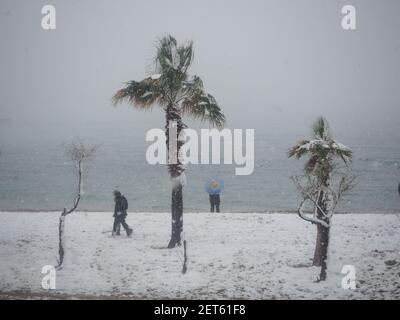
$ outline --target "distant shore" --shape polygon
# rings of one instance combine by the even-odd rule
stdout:
[[[283,210],[284,211],[276,210],[272,210],[270,211],[250,211],[246,212],[242,211],[236,211],[222,212],[220,213],[237,214],[297,214],[297,211]],[[3,213],[61,213],[63,210],[39,210],[33,209],[35,210],[0,210],[0,214]],[[334,214],[379,214],[400,215],[400,208],[398,212],[375,212],[367,211],[363,212],[345,211],[338,211]],[[110,210],[79,210],[74,213],[84,213],[111,213]],[[133,214],[138,213],[160,214],[169,213],[169,211],[129,211],[127,212]],[[184,214],[193,214],[210,213],[205,211],[184,211]],[[313,213],[310,211],[304,211],[307,213]],[[216,212],[215,215],[219,215]]]

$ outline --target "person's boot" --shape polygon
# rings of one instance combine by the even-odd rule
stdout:
[[[133,231],[133,229],[129,228],[127,231],[127,236],[130,237],[132,235]]]
[[[112,237],[114,238],[116,236],[116,232],[112,232]]]

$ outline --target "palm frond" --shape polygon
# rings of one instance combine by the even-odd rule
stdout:
[[[314,139],[310,140],[303,140],[288,150],[288,157],[292,157],[298,159],[305,155],[310,155],[305,164],[304,170],[307,175],[313,175],[319,179],[322,183],[327,184],[330,178],[330,175],[337,166],[337,158],[341,159],[347,168],[352,159],[352,152],[350,148],[333,139],[329,129],[328,122],[321,116],[313,125],[312,130]]]
[[[315,122],[312,127],[313,134],[315,138],[320,139],[326,140],[330,140],[331,138],[329,127],[329,125],[327,121],[324,117],[319,117]]]
[[[160,81],[159,77],[154,77],[154,76],[145,79],[139,82],[133,81],[128,82],[125,87],[121,89],[114,95],[111,102],[115,105],[124,101],[128,101],[132,105],[138,108],[148,108],[156,102],[162,103],[162,89],[160,85]]]
[[[288,157],[290,158],[294,158],[298,159],[302,157],[304,155],[308,153],[309,153],[309,151],[307,147],[309,145],[310,141],[308,140],[300,140],[296,145],[289,149],[288,153]]]
[[[185,74],[192,63],[194,59],[194,55],[193,44],[192,40],[184,45],[180,46],[177,51],[179,58],[180,62],[178,66],[178,69],[182,71]]]
[[[159,39],[157,46],[157,51],[155,59],[156,66],[158,67],[158,71],[163,74],[173,73],[178,72],[182,74],[186,74],[187,70],[192,63],[194,58],[193,43],[191,41],[179,46],[178,45],[176,39],[170,35],[164,37]]]
[[[158,39],[156,47],[156,55],[154,60],[157,77],[152,76],[139,82],[133,81],[127,83],[126,86],[117,92],[112,99],[113,105],[126,101],[138,108],[148,108],[156,103],[162,106],[170,106],[177,107],[179,111],[182,115],[186,114],[194,118],[209,122],[213,125],[220,127],[225,123],[225,117],[218,104],[213,96],[204,91],[202,80],[196,76],[189,79],[188,72],[188,68],[192,64],[194,57],[193,43],[189,42],[179,45],[174,37],[169,35]]]
[[[193,118],[208,122],[212,125],[219,127],[223,126],[225,122],[225,117],[220,108],[217,102],[213,96],[204,92],[203,90],[200,90],[187,97],[182,100],[181,106],[182,114],[190,116]]]
[[[335,140],[332,140],[331,144],[332,152],[334,155],[339,156],[346,165],[352,162],[352,150],[346,146]]]

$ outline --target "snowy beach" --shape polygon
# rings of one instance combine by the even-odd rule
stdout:
[[[223,213],[219,214],[201,213],[188,213],[184,215],[185,237],[188,247],[188,272],[182,275],[183,248],[164,249],[170,237],[170,213],[129,213],[127,221],[134,229],[134,235],[128,239],[124,233],[118,238],[111,238],[112,213],[98,213],[76,212],[66,218],[66,259],[62,270],[56,272],[56,289],[47,291],[41,288],[43,266],[57,264],[59,213],[0,212],[0,298],[63,298],[190,299],[400,299],[400,214],[338,214],[334,216],[329,251],[328,279],[324,282],[315,282],[320,269],[311,265],[317,229],[294,214]],[[341,272],[344,265],[355,266],[357,289],[344,290],[341,283],[344,276]]]

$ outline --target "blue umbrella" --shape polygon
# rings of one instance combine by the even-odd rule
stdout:
[[[224,181],[218,178],[216,178],[209,180],[205,185],[205,190],[209,195],[217,194],[221,193],[224,187]]]

